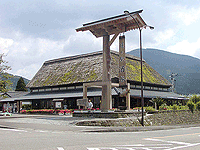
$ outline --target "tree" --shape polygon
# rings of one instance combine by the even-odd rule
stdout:
[[[13,76],[7,73],[8,70],[11,70],[11,67],[7,65],[8,62],[3,60],[4,55],[5,56],[4,54],[0,54],[0,92],[3,93],[8,92],[6,91],[10,90],[10,86],[12,85],[12,82],[8,79],[12,77]]]
[[[21,76],[19,80],[18,79],[17,85],[15,91],[28,91],[26,87],[26,85],[23,78]]]
[[[162,104],[166,104],[165,103],[164,99],[160,98],[161,97],[157,97],[152,100],[156,105],[155,105],[159,110],[159,108]]]
[[[190,99],[187,103],[187,105],[193,114],[195,107],[195,105],[193,101],[191,100]]]
[[[194,103],[196,103],[200,101],[200,96],[194,95],[189,99]]]

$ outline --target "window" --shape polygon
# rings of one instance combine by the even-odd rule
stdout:
[[[60,89],[58,88],[52,88],[53,91],[58,91]]]
[[[45,90],[43,89],[39,89],[39,92],[43,92]]]
[[[51,91],[51,88],[47,88],[47,89],[44,90],[46,91]]]
[[[60,90],[66,90],[66,87],[60,87]]]
[[[150,89],[150,87],[149,86],[145,86],[145,89]]]
[[[163,91],[168,91],[168,89],[167,88],[163,88]]]
[[[76,86],[76,89],[82,89],[84,87],[82,86]]]
[[[158,87],[152,87],[153,90],[158,90]]]
[[[136,85],[136,88],[141,88],[141,86],[140,85]]]
[[[131,87],[132,89],[137,87],[134,85],[130,85],[130,89]]]
[[[32,92],[38,92],[38,89],[33,89]]]
[[[73,86],[69,87],[66,88],[68,89],[75,89],[75,87]]]

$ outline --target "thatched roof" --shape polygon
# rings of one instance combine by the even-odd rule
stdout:
[[[101,81],[102,79],[103,58],[102,51],[86,54],[63,58],[46,61],[30,82],[28,83],[27,87],[31,88],[38,87],[51,86],[64,85],[68,84],[77,83],[97,81]],[[127,79],[129,80],[136,81],[140,82],[140,59],[132,55],[126,54]],[[144,61],[143,66],[143,81],[147,83],[163,85],[171,85],[168,81],[158,73]],[[119,57],[118,52],[111,51],[111,78],[118,78],[118,68],[119,61],[118,63]]]

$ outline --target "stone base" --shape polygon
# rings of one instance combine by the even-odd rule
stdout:
[[[123,111],[121,112],[75,112],[71,115],[74,117],[86,117],[101,118],[122,118],[133,117],[133,116],[137,117],[141,116],[141,112],[127,112]]]

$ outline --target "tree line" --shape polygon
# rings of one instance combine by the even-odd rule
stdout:
[[[12,89],[10,88],[12,84],[12,81],[11,83],[10,78],[14,77],[13,76],[7,72],[10,70],[11,70],[11,66],[9,66],[7,61],[4,60],[5,55],[4,54],[0,54],[0,93],[5,93],[9,91],[10,90]],[[20,77],[17,83],[17,85],[15,91],[27,91],[26,85],[23,78],[21,77]]]

